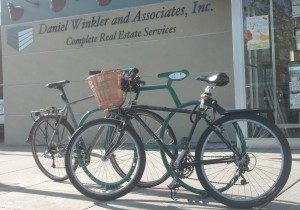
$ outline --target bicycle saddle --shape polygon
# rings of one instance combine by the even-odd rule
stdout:
[[[65,84],[70,83],[70,81],[68,80],[62,80],[64,81],[60,81],[52,83],[48,83],[46,86],[49,88],[57,88],[65,86]]]
[[[224,86],[228,84],[229,82],[230,81],[228,76],[226,75],[228,74],[222,73],[218,73],[216,74],[207,76],[203,76],[203,75],[198,77],[196,80],[204,81],[210,84],[212,84],[216,86]]]

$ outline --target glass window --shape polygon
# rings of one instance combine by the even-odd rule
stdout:
[[[300,0],[243,0],[245,55],[246,95],[248,108],[270,108],[275,110],[273,114],[269,114],[265,117],[274,122],[283,130],[287,137],[299,137],[300,131],[299,121],[300,103],[300,7]]]

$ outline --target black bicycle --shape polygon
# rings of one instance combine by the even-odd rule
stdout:
[[[128,89],[133,90],[136,94],[135,98],[125,107],[116,108],[109,110],[123,115],[122,120],[112,119],[98,119],[87,123],[76,131],[68,144],[65,159],[67,173],[72,184],[83,194],[96,200],[110,200],[118,198],[131,191],[139,181],[142,176],[145,165],[145,151],[141,139],[130,123],[133,119],[141,125],[147,133],[154,138],[155,142],[159,145],[162,156],[166,168],[173,178],[172,182],[168,186],[173,193],[180,186],[190,186],[184,181],[196,173],[197,179],[204,188],[206,193],[225,205],[238,208],[249,208],[267,203],[274,199],[287,182],[291,168],[291,151],[287,140],[278,127],[268,121],[258,114],[269,112],[271,110],[226,110],[218,105],[217,101],[211,97],[210,89],[220,86],[225,86],[230,80],[224,72],[208,76],[202,76],[197,79],[209,83],[194,110],[144,105],[136,105],[140,87],[140,78],[133,78],[128,82],[123,82],[129,86],[122,88],[126,91]],[[191,128],[186,137],[182,137],[180,142],[176,145],[165,145],[163,138],[171,138],[166,129],[152,130],[137,113],[148,110],[190,114]],[[200,137],[194,153],[191,149],[191,139],[200,120],[205,120],[207,127]],[[77,170],[72,167],[74,159],[78,164]],[[216,113],[220,114],[219,118],[215,117]],[[174,149],[181,151],[173,153]]]

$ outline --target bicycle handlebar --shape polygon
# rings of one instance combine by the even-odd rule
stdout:
[[[104,72],[101,70],[90,70],[89,73],[90,76],[93,75]]]
[[[128,71],[124,71],[124,79],[122,81],[122,88],[125,92],[126,91],[130,90],[129,91],[133,90],[135,93],[139,93],[140,92],[140,88],[141,86],[146,84],[146,82],[142,80],[141,80],[139,76],[137,76],[139,72],[139,69],[136,68],[132,68],[132,69],[127,72]]]

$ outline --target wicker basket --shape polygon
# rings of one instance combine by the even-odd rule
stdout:
[[[114,70],[110,70],[104,71],[101,73],[90,76],[87,79],[89,85],[95,97],[97,103],[100,107],[101,109],[106,110],[104,109],[116,108],[121,107],[124,102],[125,98],[124,93],[121,88],[121,80],[123,77],[123,71],[118,69]]]

